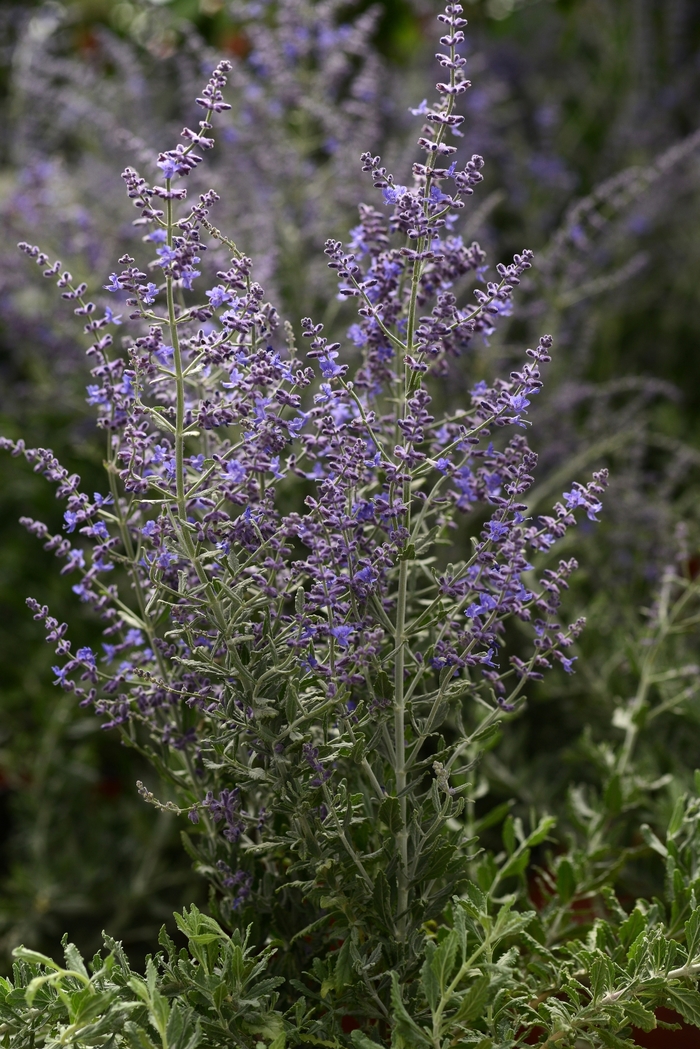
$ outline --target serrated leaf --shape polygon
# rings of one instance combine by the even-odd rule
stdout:
[[[383,921],[386,932],[393,931],[394,922],[391,904],[391,897],[390,888],[384,872],[380,870],[375,877],[373,896],[374,911],[378,920]]]
[[[526,838],[524,844],[527,846],[533,847],[538,845],[545,841],[551,831],[556,825],[556,818],[549,816],[545,816],[540,819],[537,827]]]
[[[347,936],[341,947],[336,953],[334,972],[334,983],[336,992],[340,992],[345,987],[351,984],[353,975],[351,952],[351,937]]]
[[[687,1023],[700,1027],[700,991],[689,988],[669,986],[666,990],[667,1003],[680,1014]]]
[[[23,946],[19,946],[13,949],[12,954],[14,958],[28,962],[32,964],[42,965],[53,970],[59,971],[62,968],[51,958],[38,952],[28,949]]]
[[[601,1026],[596,1028],[596,1034],[603,1044],[610,1049],[638,1049],[637,1043],[628,1038],[622,1039],[605,1028]]]
[[[614,977],[614,970],[611,961],[602,954],[598,954],[594,959],[591,965],[590,974],[591,993],[593,1001],[597,1001],[612,988]]]
[[[621,780],[618,773],[614,773],[606,785],[604,793],[604,802],[608,810],[615,815],[621,811],[623,800],[623,796]]]
[[[388,828],[392,835],[396,835],[401,829],[401,820],[399,799],[395,797],[386,797],[379,807],[379,818]]]
[[[465,887],[465,893],[471,906],[469,906],[466,900],[459,900],[458,902],[469,911],[478,914],[484,914],[488,913],[488,898],[478,885],[470,881]]]
[[[369,1038],[365,1033],[357,1029],[356,1029],[351,1032],[351,1040],[356,1047],[356,1049],[381,1049],[378,1043]]]
[[[482,728],[478,728],[471,734],[470,739],[473,741],[477,741],[483,744],[500,734],[501,730],[501,727],[499,723],[490,723]]]
[[[505,878],[522,874],[528,865],[530,857],[530,850],[526,848],[521,852],[515,855],[505,864],[500,873],[501,878]]]
[[[692,913],[685,925],[686,945],[688,953],[688,960],[692,962],[700,952],[700,908],[696,908]]]
[[[488,997],[490,985],[489,976],[483,975],[478,977],[462,998],[453,1022],[464,1024],[472,1022],[480,1017]]]
[[[414,1021],[406,1009],[402,999],[398,976],[397,972],[391,971],[391,991],[392,1017],[396,1032],[412,1046],[418,1046],[422,1049],[433,1049],[431,1040]]]
[[[86,978],[88,978],[87,970],[82,956],[75,945],[71,943],[67,943],[64,948],[64,954],[67,964],[67,968],[80,973]]]
[[[437,979],[441,992],[445,991],[453,971],[459,943],[457,933],[452,929],[448,935],[439,945],[436,949],[432,961],[432,969]]]
[[[130,975],[131,971],[127,957],[121,942],[114,939],[103,931],[102,935],[104,944],[107,950],[113,955],[124,972]],[[161,946],[166,946],[161,937],[165,936],[169,941],[172,946],[172,954],[175,955],[176,951],[174,943],[167,937],[167,933],[163,925],[160,932],[158,941]]]
[[[433,940],[427,940],[425,947],[425,956],[421,971],[422,986],[427,1001],[433,1013],[437,1007],[440,995],[440,990],[437,978],[432,966],[432,961],[437,950],[437,946]]]
[[[665,859],[668,857],[668,850],[658,838],[647,824],[641,824],[640,831],[645,842],[650,847]]]
[[[511,808],[513,803],[509,801],[498,805],[492,809],[483,817],[475,822],[474,827],[474,831],[476,835],[480,835],[486,829],[499,823],[507,815]]]
[[[502,840],[508,856],[510,856],[514,853],[516,846],[516,840],[514,826],[514,818],[510,813],[504,821],[502,832]]]
[[[676,801],[667,832],[668,837],[674,837],[682,827],[684,821],[687,796],[683,793]]]
[[[627,950],[630,946],[646,928],[646,919],[638,907],[635,907],[626,919],[620,926],[618,932],[618,936],[621,944]]]
[[[127,1021],[124,1026],[122,1033],[130,1049],[156,1049],[156,1046],[144,1029],[132,1021]]]
[[[576,886],[576,879],[571,862],[565,858],[559,862],[557,869],[557,876],[556,883],[557,891],[562,903],[568,903],[572,898],[575,892]]]
[[[638,1001],[633,1000],[623,1002],[623,1006],[626,1017],[630,1024],[646,1032],[653,1030],[657,1027],[657,1023],[656,1018],[653,1012],[647,1009]]]
[[[87,994],[79,1002],[75,1002],[79,995],[72,996],[72,1002],[77,1005],[72,1017],[73,1022],[80,1021],[81,1024],[85,1024],[109,1009],[110,1005],[114,1000],[117,993],[116,991],[108,992],[90,993],[90,989],[86,988]]]
[[[24,993],[25,998],[27,1005],[31,1008],[38,992],[49,982],[55,982],[57,978],[57,974],[51,974],[37,977],[31,980]]]

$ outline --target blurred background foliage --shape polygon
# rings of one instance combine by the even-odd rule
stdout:
[[[696,760],[699,730],[697,625],[692,617],[659,641],[653,612],[666,565],[688,580],[700,573],[697,472],[700,465],[700,312],[696,307],[700,246],[700,6],[693,0],[471,0],[466,50],[473,87],[467,98],[464,151],[486,156],[486,182],[465,213],[463,237],[480,239],[492,265],[528,245],[538,258],[514,316],[456,367],[448,389],[456,402],[481,375],[510,369],[543,330],[555,334],[556,356],[534,417],[532,444],[542,457],[530,509],[542,513],[574,479],[603,464],[613,472],[603,523],[573,536],[567,553],[582,564],[566,601],[569,615],[588,614],[574,678],[556,672],[531,693],[528,710],[508,726],[479,772],[476,813],[500,801],[558,812],[564,831],[577,823],[568,787],[583,781],[591,791],[611,790],[605,743],[618,738],[643,677],[649,708],[664,707],[634,742],[641,769],[655,788],[633,805],[622,835],[636,857],[621,875],[632,893],[654,891],[635,824],[661,824]],[[99,489],[102,452],[83,396],[88,370],[71,312],[17,262],[14,245],[19,238],[36,242],[89,283],[94,298],[117,258],[136,238],[118,174],[128,162],[145,169],[189,118],[202,75],[222,52],[234,60],[231,119],[197,185],[214,184],[223,197],[214,220],[252,254],[269,296],[291,320],[310,312],[343,336],[348,323],[319,250],[328,235],[347,239],[356,203],[371,193],[358,171],[359,152],[373,149],[400,176],[410,165],[417,123],[408,113],[432,84],[436,0],[381,0],[377,3],[241,0],[28,0],[0,5],[0,203],[4,232],[0,255],[0,431],[45,446]],[[1,459],[0,484],[0,956],[19,942],[53,953],[64,930],[86,952],[98,946],[102,927],[123,939],[135,961],[154,945],[156,929],[175,907],[202,899],[173,820],[144,806],[133,784],[150,776],[137,759],[51,685],[51,656],[23,603],[27,593],[48,604],[82,643],[99,644],[97,624],[84,614],[50,556],[16,522],[26,513],[60,529],[62,512],[45,483],[17,461]],[[644,677],[645,656],[654,645],[657,678]]]

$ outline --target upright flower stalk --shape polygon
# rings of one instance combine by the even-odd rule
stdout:
[[[378,206],[363,203],[349,245],[330,239],[324,248],[342,300],[356,300],[357,316],[346,333],[347,362],[312,317],[283,325],[253,276],[253,263],[209,221],[219,196],[211,190],[190,205],[182,181],[213,145],[211,126],[228,108],[223,95],[229,64],[220,62],[198,101],[206,117],[157,160],[165,185],[152,185],[131,167],[122,174],[143,235],[143,264],[126,254],[104,288],[131,309],[124,356],[113,351],[114,313],[85,299],[86,289],[32,245],[22,244],[84,318],[94,381],[87,390],[109,439],[111,496],[88,496],[48,450],[1,441],[56,483],[66,501],[65,532],[86,538],[77,543],[27,518],[26,523],[79,579],[72,589],[106,622],[103,654],[73,646],[47,608],[28,602],[58,654],[56,681],[148,755],[168,785],[166,801],[141,786],[146,801],[190,817],[187,848],[214,888],[222,921],[252,921],[259,941],[280,943],[280,967],[310,966],[326,995],[331,978],[346,1007],[386,1021],[395,975],[407,978],[417,969],[422,932],[465,882],[470,852],[466,805],[470,772],[498,722],[518,706],[525,686],[557,662],[570,673],[574,660],[567,654],[583,623],[561,626],[556,610],[575,560],[535,567],[574,524],[577,507],[596,521],[605,474],[573,487],[548,515],[530,520],[523,500],[537,462],[521,431],[553,342],[546,334],[508,379],[472,379],[468,405],[448,406],[439,419],[430,414],[431,392],[453,376],[473,372],[470,344],[494,331],[533,255],[525,250],[487,282],[485,254],[456,232],[461,211],[482,178],[483,158],[461,159],[447,132],[461,138],[456,102],[466,89],[462,7],[447,4],[439,65],[450,72],[435,104],[413,111],[424,118],[411,187],[399,185],[377,157],[365,152],[360,161],[379,193]],[[442,552],[458,519],[470,531],[471,553],[449,564]],[[321,960],[338,939],[343,945],[343,978]],[[522,640],[508,644],[504,625],[513,618],[523,623]],[[299,335],[309,346],[304,360],[296,347]]]

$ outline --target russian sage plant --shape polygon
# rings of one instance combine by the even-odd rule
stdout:
[[[481,156],[458,160],[459,100],[465,90],[462,6],[445,6],[437,103],[419,105],[421,157],[405,187],[369,152],[360,159],[376,204],[363,204],[349,245],[330,239],[324,249],[348,306],[358,307],[342,351],[311,318],[282,323],[254,277],[252,262],[212,222],[216,192],[188,201],[184,181],[213,143],[212,125],[224,102],[228,63],[220,62],[198,100],[204,119],[156,159],[164,177],[153,186],[131,167],[123,175],[143,236],[143,258],[124,256],[104,287],[115,299],[101,311],[84,286],[32,244],[22,244],[84,320],[94,380],[87,389],[105,439],[106,489],[90,497],[49,451],[3,439],[2,445],[49,477],[67,503],[63,536],[26,517],[25,525],[59,556],[76,592],[106,623],[103,652],[71,645],[64,626],[36,601],[27,602],[57,650],[56,681],[149,758],[165,783],[161,799],[141,788],[150,803],[190,818],[186,847],[212,886],[213,919],[182,918],[194,959],[151,963],[146,981],[112,976],[120,953],[112,942],[90,979],[73,951],[64,971],[24,952],[14,985],[3,985],[6,1010],[41,993],[74,1024],[115,1007],[114,1031],[129,1045],[149,1045],[140,1022],[160,1032],[162,1046],[219,1041],[345,1044],[350,1030],[359,1049],[392,1039],[396,1046],[522,1045],[627,1044],[617,1034],[632,1024],[652,1029],[657,1004],[670,1004],[698,1023],[698,800],[684,795],[678,802],[665,843],[649,837],[670,871],[671,919],[657,902],[625,913],[613,895],[614,863],[596,881],[596,829],[573,858],[552,859],[542,917],[514,906],[532,853],[552,832],[552,819],[504,822],[504,854],[477,853],[470,776],[501,722],[522,705],[525,688],[554,664],[573,670],[570,648],[582,624],[560,625],[556,609],[576,562],[551,560],[579,508],[595,521],[605,474],[571,488],[546,516],[526,516],[535,460],[522,430],[552,344],[545,335],[510,376],[490,382],[474,373],[468,404],[435,417],[429,408],[455,367],[470,369],[469,343],[493,332],[533,256],[525,250],[485,281],[486,259],[478,243],[464,244],[456,225],[484,167]],[[608,910],[591,921],[587,939],[576,939],[570,913],[579,886],[582,900],[605,888]],[[273,970],[256,997],[229,1011],[227,995],[261,973],[263,962]],[[468,554],[450,562],[445,552],[458,527],[470,537]],[[455,281],[475,283],[471,305],[454,296]],[[618,725],[636,734],[643,701]],[[220,926],[249,926],[251,943],[225,934]],[[61,1033],[62,1044],[81,1043],[78,1028]],[[625,773],[631,748],[624,742],[617,762]],[[183,997],[183,1008],[167,1006],[166,995]],[[119,326],[132,333],[113,344]]]

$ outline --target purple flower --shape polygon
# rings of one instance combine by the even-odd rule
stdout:
[[[158,254],[160,261],[156,264],[165,267],[171,265],[177,261],[177,252],[171,247],[165,244],[156,250],[157,256]]]
[[[488,538],[494,541],[500,541],[508,535],[509,527],[505,522],[492,520],[487,523]]]
[[[163,173],[165,179],[170,180],[178,174],[178,168],[174,160],[169,157],[165,157],[164,159],[157,162]]]
[[[140,286],[140,292],[144,303],[149,305],[153,303],[158,293],[158,288],[153,282],[149,282],[146,286]]]
[[[382,190],[383,197],[386,204],[392,203],[396,203],[399,198],[408,192],[406,187],[397,185],[396,186],[388,185]]]
[[[232,294],[220,285],[216,285],[212,289],[205,292],[210,301],[210,305],[214,308],[218,308],[225,304],[233,302]]]
[[[347,336],[355,346],[360,347],[365,346],[368,341],[368,335],[357,323],[350,326],[347,332]]]
[[[76,653],[76,658],[84,663],[86,663],[91,667],[95,667],[95,655],[93,651],[89,646],[84,646],[86,647],[79,648]]]
[[[117,277],[116,273],[112,273],[109,277],[110,283],[103,286],[104,289],[113,292],[117,292],[123,290],[123,286],[120,282],[119,278]]]
[[[413,108],[409,107],[409,111],[413,116],[422,115],[426,115],[430,110],[427,103],[427,99],[423,99],[417,108]]]
[[[247,470],[245,466],[236,460],[235,459],[227,462],[226,469],[226,474],[233,483],[237,484],[242,482],[245,478],[247,474]]]
[[[340,647],[344,649],[348,647],[349,640],[353,632],[353,627],[346,625],[342,625],[332,628],[331,632],[332,636],[336,638]]]
[[[338,351],[333,351],[318,359],[323,378],[331,378],[343,373],[345,367],[334,364],[334,359],[338,357]]]

